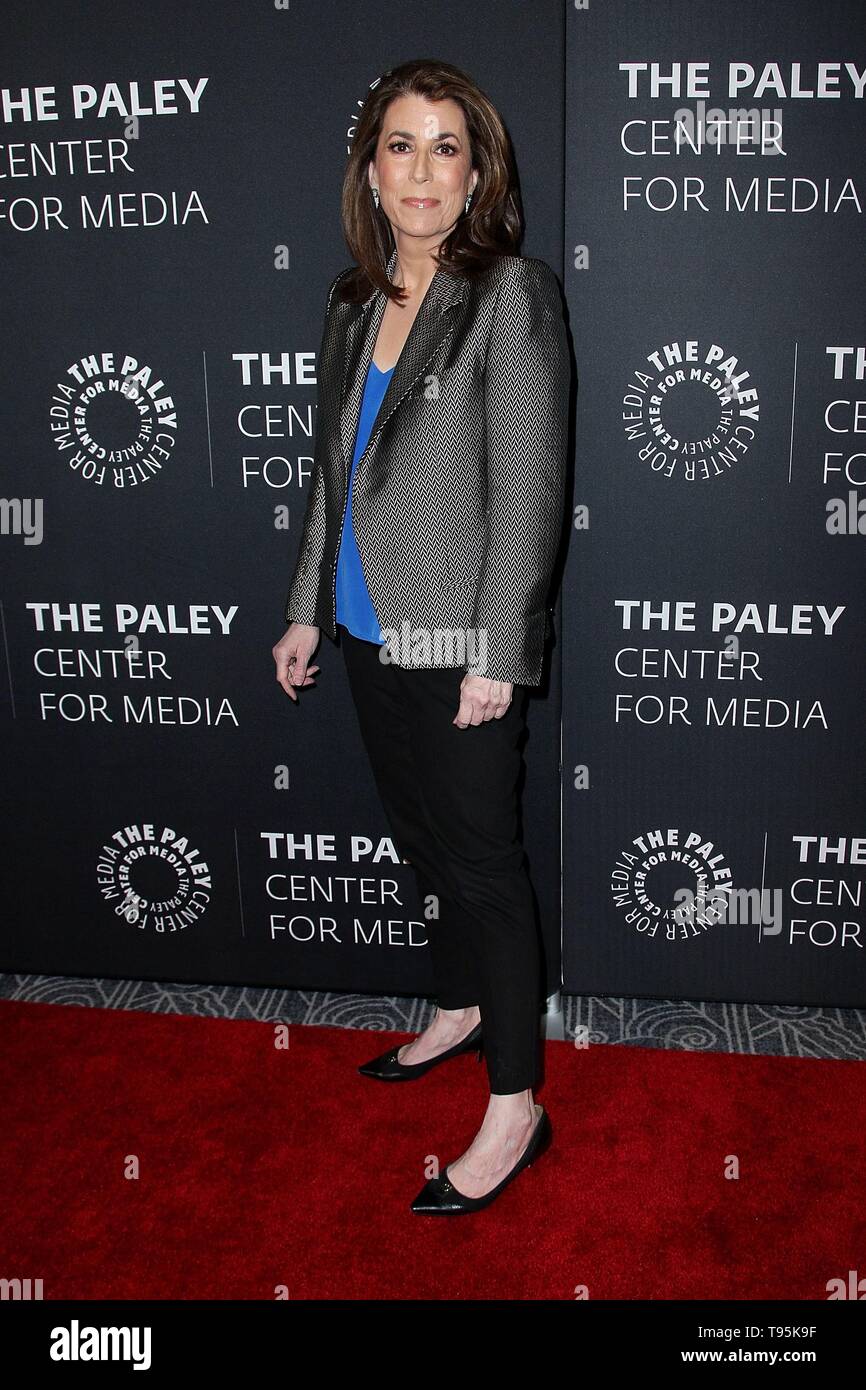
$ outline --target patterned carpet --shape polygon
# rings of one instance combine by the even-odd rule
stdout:
[[[579,1032],[586,1041],[682,1050],[777,1055],[810,1058],[866,1059],[866,1010],[852,1009],[562,995],[562,1013],[551,1015],[550,1036],[572,1038]],[[296,1023],[416,1033],[424,1028],[435,1007],[428,999],[215,985],[8,974],[0,976],[0,998],[60,1004],[266,1021],[276,1019]]]

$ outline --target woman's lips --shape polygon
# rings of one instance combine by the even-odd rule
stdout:
[[[438,204],[439,200],[430,198],[413,198],[409,197],[402,200],[405,203],[411,206],[421,208],[433,207]]]

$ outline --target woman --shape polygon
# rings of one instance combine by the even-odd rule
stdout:
[[[359,1068],[378,1080],[415,1080],[440,1062],[484,1045],[491,1095],[481,1128],[465,1153],[426,1183],[411,1209],[449,1215],[485,1207],[548,1145],[551,1132],[547,1112],[534,1101],[539,1046],[540,956],[531,891],[517,830],[517,786],[527,687],[540,684],[548,619],[547,599],[563,516],[569,370],[561,301],[555,277],[544,261],[519,258],[519,197],[507,136],[497,110],[464,73],[448,64],[424,60],[404,64],[383,76],[364,105],[344,182],[342,216],[345,238],[357,262],[331,284],[320,355],[316,452],[299,554],[286,607],[289,629],[274,649],[278,681],[295,702],[319,668],[310,664],[323,630],[341,645],[360,728],[396,846],[413,868],[424,901],[438,1007],[431,1025],[415,1039]]]

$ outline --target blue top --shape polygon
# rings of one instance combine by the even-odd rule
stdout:
[[[367,588],[352,522],[352,486],[358,462],[367,445],[374,422],[394,368],[384,373],[371,361],[367,375],[360,413],[346,507],[346,511],[336,569],[336,620],[348,629],[354,636],[381,645],[385,640]]]

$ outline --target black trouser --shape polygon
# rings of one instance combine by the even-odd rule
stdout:
[[[505,716],[461,729],[452,722],[458,711],[463,668],[406,669],[379,660],[379,645],[356,638],[341,624],[340,635],[349,682],[371,768],[398,853],[412,864],[423,906],[438,905],[438,917],[424,913],[439,1007],[447,1010],[479,1005],[490,1088],[492,1094],[511,1094],[536,1085],[540,1026],[540,954],[533,895],[518,834],[517,782],[521,764],[519,740],[525,725],[526,689],[517,685]]]

